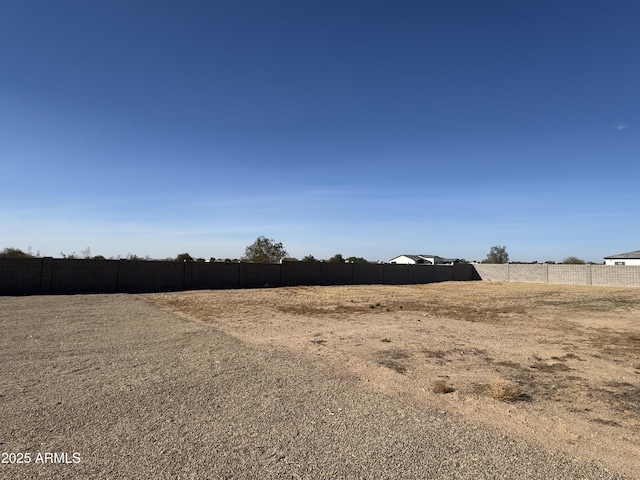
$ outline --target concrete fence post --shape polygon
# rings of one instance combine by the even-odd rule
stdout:
[[[544,273],[545,283],[548,284],[549,282],[549,264],[544,264]]]

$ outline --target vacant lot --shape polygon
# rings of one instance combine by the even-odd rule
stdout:
[[[194,320],[209,323],[249,344],[280,346],[319,359],[339,375],[351,374],[363,388],[396,396],[414,404],[462,415],[467,421],[495,428],[548,449],[584,460],[593,459],[611,468],[640,479],[640,289],[481,282],[448,282],[437,284],[410,286],[297,287],[274,289],[192,292],[148,295],[143,298]]]

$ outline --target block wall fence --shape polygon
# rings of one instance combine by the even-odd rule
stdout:
[[[46,258],[0,258],[0,295],[99,293],[143,293],[211,289],[253,288],[307,285],[339,285],[380,284],[385,285],[424,284],[436,282],[484,280],[491,281],[640,287],[640,266],[516,264],[462,264],[451,266],[402,265],[390,264],[349,264],[318,262],[286,262],[282,264],[214,263],[159,261],[56,259]]]
[[[380,264],[349,264],[318,262],[287,262],[280,264],[228,263],[71,259],[44,258],[0,258],[0,295],[96,293],[143,293],[211,289],[224,289],[314,285],[384,284],[388,285],[417,284],[456,280],[463,281],[480,279],[472,265],[466,264],[451,266],[423,266]]]
[[[621,266],[599,265],[529,264],[473,264],[481,280],[512,282],[521,282],[582,285],[613,286],[627,286],[640,287],[640,266]]]

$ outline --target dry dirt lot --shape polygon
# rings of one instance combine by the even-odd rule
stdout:
[[[296,287],[275,289],[188,292],[147,295],[143,298],[192,320],[208,323],[251,345],[275,345],[321,360],[337,371],[353,375],[364,389],[384,393],[426,408],[447,411],[479,425],[489,426],[554,452],[563,453],[582,460],[594,460],[615,471],[640,479],[640,289],[483,282],[448,282],[428,285],[387,286]]]

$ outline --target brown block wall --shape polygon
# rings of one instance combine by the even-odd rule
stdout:
[[[281,273],[280,264],[264,264],[242,263],[239,266],[239,288],[282,287],[280,271]]]
[[[8,295],[36,294],[41,292],[42,268],[42,259],[38,258],[32,259],[28,258],[24,259],[20,258],[6,258],[0,260],[0,293]]]
[[[45,259],[45,265],[51,261],[51,281],[50,288],[51,292],[60,293],[115,293],[118,289],[119,266],[117,262],[102,260],[58,259]]]
[[[383,283],[386,285],[394,285],[409,284],[409,265],[383,264]],[[421,268],[423,266],[417,266],[417,268]]]
[[[452,281],[454,278],[454,267],[450,266],[434,265],[434,282]]]
[[[360,264],[288,262],[282,264],[220,263],[159,261],[99,260],[38,258],[32,259],[12,259],[0,258],[0,295],[79,293],[138,293],[209,289],[252,288],[306,285],[386,284],[391,285],[430,283],[434,281],[471,280],[478,275],[471,265],[439,266],[375,264]]]
[[[382,284],[384,280],[383,269],[383,264],[375,264],[355,263],[352,264],[353,284],[357,285],[376,284]]]
[[[353,264],[333,263],[322,262],[322,274],[321,285],[349,285],[353,284]]]
[[[436,267],[432,265],[409,265],[408,268],[408,279],[407,283],[412,284],[423,284],[430,283],[434,282],[434,271]]]
[[[281,266],[281,282],[283,286],[310,285],[320,285],[322,282],[322,264],[319,262],[284,262]]]
[[[461,281],[482,280],[472,264],[457,264],[453,266],[453,281]]]
[[[184,289],[184,285],[185,271],[184,262],[166,261],[140,261],[118,260],[118,284],[117,291],[127,293],[141,293],[175,291],[179,291]]]
[[[235,263],[214,263],[192,262],[184,262],[184,290],[190,290],[213,289],[228,289],[239,288],[239,274],[240,264]]]

